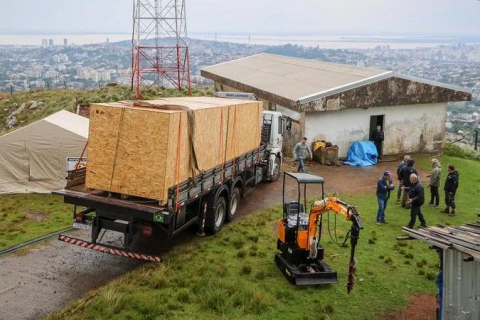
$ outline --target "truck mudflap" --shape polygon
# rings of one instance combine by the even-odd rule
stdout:
[[[123,249],[106,245],[93,243],[83,240],[63,235],[59,235],[58,240],[65,242],[69,244],[76,245],[86,249],[90,249],[104,253],[108,253],[114,255],[118,255],[123,257],[141,260],[157,262],[162,263],[163,259],[157,256],[149,255],[138,253],[130,252]]]

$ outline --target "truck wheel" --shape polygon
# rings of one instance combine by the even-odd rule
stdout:
[[[273,166],[273,172],[271,176],[270,177],[270,182],[274,182],[274,181],[278,180],[278,179],[280,175],[281,165],[281,161],[280,157],[276,157]]]
[[[229,222],[234,220],[235,216],[236,213],[240,204],[240,191],[238,188],[234,188],[230,198],[230,204],[229,208],[228,213],[226,216],[227,221]]]
[[[206,218],[205,225],[207,229],[211,234],[215,234],[220,231],[223,226],[227,210],[227,205],[224,197],[219,197],[216,201],[212,208],[212,211],[208,213]]]

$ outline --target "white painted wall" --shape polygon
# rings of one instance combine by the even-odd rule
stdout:
[[[305,135],[311,142],[315,139],[328,141],[339,147],[339,156],[344,158],[353,142],[358,141],[368,140],[370,132],[370,116],[384,115],[385,130],[384,154],[394,154],[424,151],[430,152],[439,150],[442,146],[445,133],[446,113],[446,102],[437,104],[425,104],[384,107],[374,107],[366,109],[349,109],[337,111],[313,112],[305,114]]]

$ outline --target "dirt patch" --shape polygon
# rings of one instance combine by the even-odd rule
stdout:
[[[48,220],[49,216],[48,213],[43,212],[41,211],[29,210],[27,213],[27,218],[30,220],[39,221],[39,222]]]
[[[406,309],[402,311],[398,311],[390,313],[379,318],[381,320],[427,320],[431,319],[432,320],[436,319],[436,297],[429,295],[412,295],[409,299],[409,304]]]

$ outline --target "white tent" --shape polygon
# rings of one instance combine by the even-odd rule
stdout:
[[[89,120],[78,115],[65,111],[61,111],[34,123],[0,137],[0,194],[25,193],[48,193],[54,190],[64,188],[66,184],[66,172],[68,168],[68,158],[79,157],[84,149],[88,136]]]

